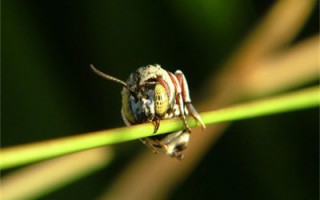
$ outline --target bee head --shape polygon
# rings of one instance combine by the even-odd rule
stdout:
[[[151,79],[142,84],[139,83],[139,79],[135,81],[136,83],[131,87],[125,82],[119,79],[101,72],[92,65],[90,65],[92,70],[98,75],[105,79],[115,82],[123,86],[122,95],[122,112],[124,116],[131,124],[142,123],[148,121],[152,121],[157,116],[162,117],[167,111],[169,106],[169,102],[167,92],[164,86],[158,83],[156,79]]]

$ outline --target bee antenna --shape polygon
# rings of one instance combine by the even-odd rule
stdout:
[[[132,95],[136,98],[137,96],[135,92],[131,89],[129,87],[125,82],[119,79],[104,73],[104,72],[101,71],[96,68],[91,64],[90,65],[90,66],[93,72],[100,76],[101,77],[107,80],[113,81],[120,84],[121,85],[127,89],[130,93]]]

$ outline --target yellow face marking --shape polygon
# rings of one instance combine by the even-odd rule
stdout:
[[[156,84],[155,89],[155,108],[156,114],[161,116],[166,113],[167,109],[168,111],[169,102],[167,93],[164,87],[160,84]]]

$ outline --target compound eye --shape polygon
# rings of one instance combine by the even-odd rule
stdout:
[[[160,84],[156,84],[155,89],[155,110],[157,115],[161,116],[166,113],[167,109],[168,111],[169,102],[167,92],[165,88]]]
[[[134,123],[136,121],[131,109],[130,104],[130,94],[125,88],[122,92],[122,107],[123,113],[128,121],[131,123]]]

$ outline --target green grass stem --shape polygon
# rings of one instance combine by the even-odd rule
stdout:
[[[178,119],[162,120],[157,133],[153,133],[154,127],[152,123],[147,123],[133,126],[110,129],[83,134],[40,142],[12,147],[2,148],[0,151],[0,169],[6,169],[30,163],[63,155],[97,147],[130,141],[158,134],[162,134],[183,129],[184,125],[181,119],[177,118]],[[206,125],[230,121],[239,120],[280,113],[309,108],[319,106],[320,102],[320,98],[319,87],[313,87],[275,97],[272,97],[248,103],[244,103],[226,108],[223,108],[218,110],[205,112],[200,114],[203,120]],[[188,117],[188,123],[191,128],[199,125],[193,118]]]

